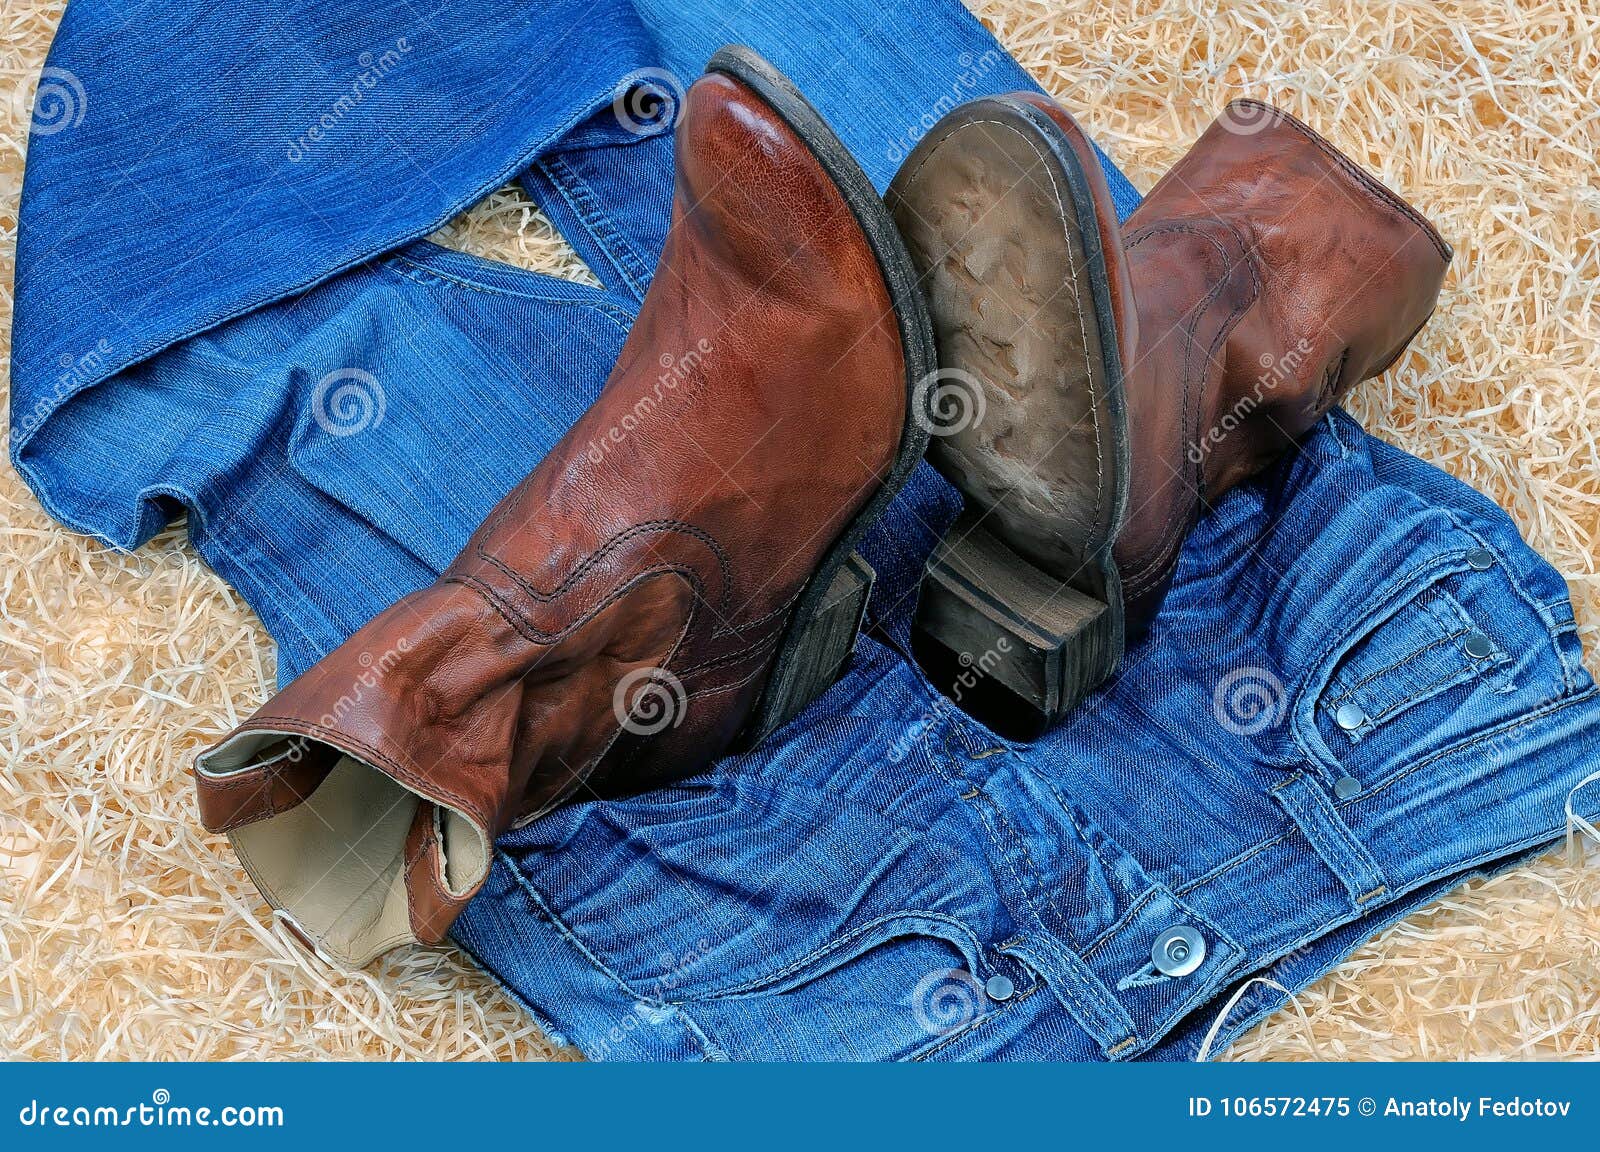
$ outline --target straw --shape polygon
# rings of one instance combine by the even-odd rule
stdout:
[[[172,530],[128,557],[55,526],[8,465],[0,465],[0,1055],[30,1058],[544,1058],[553,1052],[524,1011],[454,950],[411,948],[353,975],[315,961],[277,927],[224,841],[199,829],[188,771],[195,753],[259,704],[270,691],[273,648],[252,614]],[[1468,481],[1500,502],[1569,581],[1591,669],[1600,640],[1600,193],[1593,175],[1600,144],[1600,10],[1582,0],[1534,2],[1243,3],[987,0],[977,10],[1025,65],[1087,125],[1143,188],[1174,162],[1231,96],[1262,96],[1306,120],[1430,215],[1458,252],[1438,311],[1412,352],[1350,405],[1366,427]],[[1600,1057],[1600,881],[1555,852],[1513,873],[1465,888],[1387,932],[1295,999],[1306,1018],[1282,1011],[1230,1048],[1226,1059]],[[9,338],[11,277],[28,99],[62,6],[10,0],[0,10],[0,330]],[[557,275],[583,275],[580,263],[518,192],[501,191],[442,233],[442,242]]]

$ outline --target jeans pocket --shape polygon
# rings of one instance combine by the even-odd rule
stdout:
[[[1486,639],[1474,640],[1480,632],[1470,615],[1444,587],[1435,585],[1424,590],[1355,643],[1342,658],[1318,702],[1319,717],[1358,740],[1380,726],[1401,720],[1406,712],[1463,683],[1493,674],[1509,662],[1509,657]]]
[[[956,919],[933,911],[909,910],[880,916],[828,942],[824,946],[759,979],[696,1000],[686,1009],[721,1041],[747,1057],[759,1059],[903,1060],[979,1025],[1005,1007],[988,994],[982,948],[975,932]]]
[[[674,138],[670,128],[683,94],[674,78],[658,69],[640,73],[641,81],[620,97],[621,104],[600,109],[557,148],[543,154],[523,176],[523,186],[586,265],[613,291],[639,302],[646,292],[671,221]],[[626,106],[641,97],[657,97],[657,114],[667,118],[659,123],[634,120]]]
[[[1546,607],[1536,602],[1488,550],[1463,540],[1463,546],[1378,592],[1328,647],[1307,683],[1295,710],[1295,736],[1310,760],[1328,772],[1330,781],[1351,777],[1368,788],[1420,759],[1440,753],[1570,694],[1571,674],[1561,648],[1562,627]]]
[[[872,978],[872,968],[883,970],[889,977],[887,988],[904,991],[906,973],[922,974],[923,962],[906,963],[917,957],[933,962],[926,972],[944,973],[953,970],[976,972],[982,947],[975,934],[961,922],[936,912],[909,910],[877,917],[779,969],[750,982],[710,994],[704,999],[793,994],[845,975],[847,985],[861,991],[883,983]]]
[[[954,939],[971,955],[970,932],[938,927],[970,922],[969,912],[992,903],[983,869],[964,867],[960,855],[942,842],[886,818],[858,799],[830,794],[796,781],[773,781],[727,765],[668,790],[566,807],[502,838],[501,845],[589,948],[633,990],[667,1000],[687,1002],[759,994],[809,993],[808,986],[831,967],[875,946],[903,950],[902,939],[941,938],[937,959],[944,968],[961,959],[947,955]],[[605,867],[584,867],[586,861],[605,861]]]
[[[301,334],[277,367],[290,382],[295,421],[288,452],[290,466],[308,483],[436,573],[443,570],[497,502],[530,472],[588,406],[615,362],[630,316],[603,293],[420,242],[392,255],[379,270],[350,279],[348,298],[337,311]]]

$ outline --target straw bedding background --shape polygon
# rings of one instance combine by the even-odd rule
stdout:
[[[272,647],[248,608],[201,564],[176,529],[134,555],[117,554],[52,524],[9,466],[0,464],[0,1056],[24,1057],[545,1058],[553,1051],[519,1008],[452,950],[410,949],[356,975],[329,970],[277,931],[222,840],[198,828],[188,772],[194,753],[264,699],[272,678]],[[1600,12],[1591,1],[1299,3],[976,0],[976,10],[1020,59],[1147,189],[1231,96],[1261,95],[1311,123],[1431,216],[1458,252],[1439,310],[1412,353],[1351,403],[1366,427],[1438,464],[1496,498],[1570,582],[1591,667],[1600,670],[1600,315],[1595,297],[1600,280]],[[1310,990],[1230,1051],[1238,1059],[1600,1056],[1600,865],[1586,868],[1556,854],[1490,883],[1471,886],[1388,932]],[[61,4],[6,0],[0,16],[0,324],[9,349],[11,275],[29,103]],[[446,230],[443,241],[544,271],[583,275],[568,251],[520,197],[501,192]]]

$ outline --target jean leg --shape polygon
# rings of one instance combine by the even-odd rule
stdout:
[[[631,118],[626,103],[642,86],[632,82],[619,96],[619,105],[600,108],[560,146],[541,156],[522,178],[524,188],[607,288],[641,302],[650,282],[670,223],[673,176],[673,138],[670,128],[671,108],[663,111],[665,119],[646,123]],[[661,77],[650,84],[675,101],[683,91],[660,70],[646,70]]]
[[[933,0],[910,9],[876,0],[830,0],[823,4],[786,0],[756,5],[746,0],[701,0],[687,5],[668,0],[633,0],[641,20],[658,43],[664,65],[679,76],[696,76],[716,49],[728,43],[744,43],[768,58],[812,101],[879,189],[885,189],[906,155],[947,111],[979,96],[1022,90],[1040,92],[1039,86],[970,12],[955,0]],[[1101,158],[1119,216],[1125,219],[1139,202],[1139,194],[1102,151]]]

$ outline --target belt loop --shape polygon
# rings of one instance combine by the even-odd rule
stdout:
[[[1010,940],[1000,950],[1015,956],[1040,973],[1048,986],[1084,1030],[1093,1036],[1107,1058],[1113,1061],[1139,1044],[1135,1022],[1110,989],[1077,957],[1049,937]]]
[[[1271,794],[1305,835],[1316,853],[1347,889],[1355,908],[1362,909],[1387,892],[1386,880],[1381,869],[1339,814],[1320,782],[1309,773],[1302,771],[1271,789]]]

